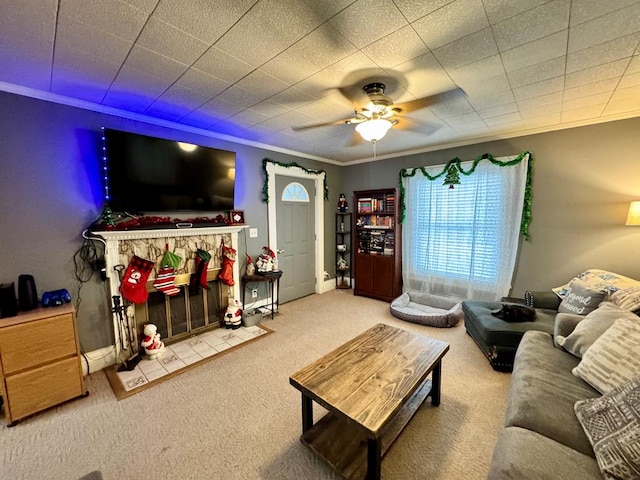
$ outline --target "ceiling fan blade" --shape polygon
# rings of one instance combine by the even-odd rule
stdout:
[[[417,110],[454,98],[459,95],[464,95],[464,91],[460,88],[456,87],[456,88],[436,94],[409,101],[401,104],[394,104],[393,108],[399,108],[403,114],[405,114]]]
[[[359,133],[358,133],[354,130],[349,140],[345,145],[345,147],[353,147],[358,145],[365,141],[364,140]]]
[[[354,117],[354,118],[343,119],[330,122],[319,123],[292,127],[292,131],[303,131],[315,128],[329,126],[343,125],[347,125],[351,123],[357,123],[361,121]]]
[[[428,135],[432,134],[442,126],[432,123],[419,123],[406,117],[399,117],[396,124],[395,128],[401,130],[413,132],[424,135]]]

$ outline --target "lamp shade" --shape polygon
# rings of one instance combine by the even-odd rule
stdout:
[[[640,201],[633,201],[630,205],[625,225],[640,226]]]
[[[384,119],[373,119],[357,124],[356,130],[366,141],[376,141],[383,138],[392,125],[391,121]]]

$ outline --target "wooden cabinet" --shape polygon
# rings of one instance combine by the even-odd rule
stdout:
[[[393,189],[354,191],[355,234],[353,235],[354,267],[354,294],[366,296],[387,301],[391,301],[402,293],[401,251],[401,233],[398,221],[399,217],[399,207],[398,190]]]
[[[40,308],[0,320],[0,383],[8,423],[11,427],[20,419],[71,399],[89,394],[85,388],[80,357],[75,320],[75,311],[72,304],[58,307]]]
[[[352,249],[351,235],[352,221],[352,213],[338,212],[335,219],[336,243],[336,252],[335,256],[336,268],[336,288],[341,289],[351,289]]]

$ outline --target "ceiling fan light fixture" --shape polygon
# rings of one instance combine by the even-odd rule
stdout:
[[[386,119],[371,119],[373,120],[368,120],[356,125],[356,131],[367,141],[375,142],[383,138],[391,127],[393,125],[392,122]]]

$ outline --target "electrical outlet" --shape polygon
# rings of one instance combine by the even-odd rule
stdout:
[[[258,296],[258,290],[256,289],[252,289],[251,294],[252,298],[257,298]]]

